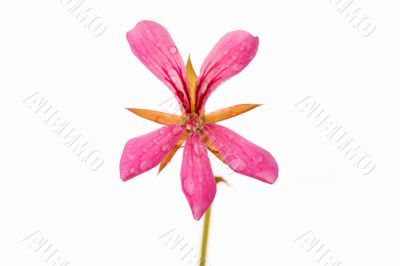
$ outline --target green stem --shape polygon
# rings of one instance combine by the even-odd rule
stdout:
[[[211,205],[206,212],[205,214],[205,218],[204,222],[203,231],[202,245],[201,249],[200,266],[205,266],[206,264],[206,257],[207,251],[208,237],[210,220],[211,212]]]

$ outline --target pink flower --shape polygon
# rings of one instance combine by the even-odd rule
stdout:
[[[248,111],[259,105],[253,104],[242,104],[222,109],[208,114],[204,112],[205,103],[213,91],[222,83],[237,74],[247,66],[256,54],[259,42],[258,38],[245,31],[233,31],[224,35],[214,47],[206,58],[201,67],[198,79],[189,59],[186,67],[178,50],[166,29],[156,22],[148,21],[141,21],[131,30],[127,34],[127,39],[134,54],[146,67],[172,91],[180,106],[183,115],[178,115],[149,110],[132,108],[128,110],[142,117],[166,126],[145,135],[131,139],[125,145],[120,162],[120,174],[123,181],[128,180],[159,165],[161,171],[185,141],[181,171],[181,181],[182,189],[188,201],[195,219],[199,220],[212,203],[216,193],[216,183],[207,153],[207,149],[213,153],[235,172],[272,184],[278,177],[278,167],[276,161],[269,152],[254,144],[229,129],[215,123]]]

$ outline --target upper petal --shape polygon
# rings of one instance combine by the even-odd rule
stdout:
[[[275,182],[278,176],[278,166],[274,158],[269,152],[254,144],[228,128],[215,124],[207,124],[204,129],[208,139],[216,148],[222,157],[223,161],[233,170],[238,173],[255,178],[264,182],[272,184]]]
[[[126,181],[136,176],[153,168],[161,162],[162,160],[180,138],[184,131],[182,127],[178,125],[166,126],[141,136],[129,140],[126,144],[123,151],[120,162],[120,176],[123,181]]]
[[[171,37],[165,28],[156,22],[150,21],[141,21],[131,30],[127,32],[126,36],[132,51],[141,62],[172,91],[182,107],[186,109],[190,107],[186,76],[186,68],[179,52]]]
[[[194,219],[199,220],[212,203],[216,193],[216,182],[211,167],[204,142],[198,134],[193,134],[188,137],[184,148],[182,165],[181,168],[181,179],[182,189],[190,205]]]
[[[198,111],[201,112],[207,99],[210,95],[220,84],[241,71],[248,65],[256,54],[258,47],[259,40],[248,32],[239,30],[228,33],[221,38],[208,55],[202,65],[198,81],[197,100],[196,106]]]

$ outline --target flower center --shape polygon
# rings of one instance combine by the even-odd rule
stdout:
[[[188,130],[192,133],[194,133],[201,129],[203,127],[203,123],[202,118],[201,120],[197,114],[191,114],[187,117],[188,119],[186,125],[186,129]]]

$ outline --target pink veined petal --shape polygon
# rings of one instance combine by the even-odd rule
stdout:
[[[130,45],[131,50],[140,61],[158,78],[172,91],[182,108],[186,109],[190,108],[188,88],[186,76],[186,68],[179,52],[171,37],[165,28],[156,22],[150,21],[141,21],[131,30],[125,34]]]
[[[275,182],[278,176],[278,166],[274,158],[269,152],[254,144],[228,128],[215,124],[209,124],[204,127],[207,136],[221,154],[228,166],[233,170],[238,173],[272,184]]]
[[[161,162],[162,160],[173,147],[182,135],[184,131],[180,125],[175,125],[171,126],[166,126],[141,136],[132,139],[127,142],[124,148],[120,161],[120,176],[123,181],[126,181],[136,176],[153,168]]]
[[[181,179],[182,189],[190,205],[194,219],[199,220],[210,206],[216,194],[216,182],[213,174],[205,145],[199,134],[193,134],[187,138],[183,154],[183,159],[181,169]]]
[[[208,55],[202,65],[197,85],[197,91],[196,100],[197,98],[196,109],[200,113],[204,107],[205,103],[212,92],[222,83],[240,72],[249,64],[256,54],[257,52],[259,41],[258,37],[254,37],[249,32],[239,30],[237,31],[229,32],[221,38]]]

